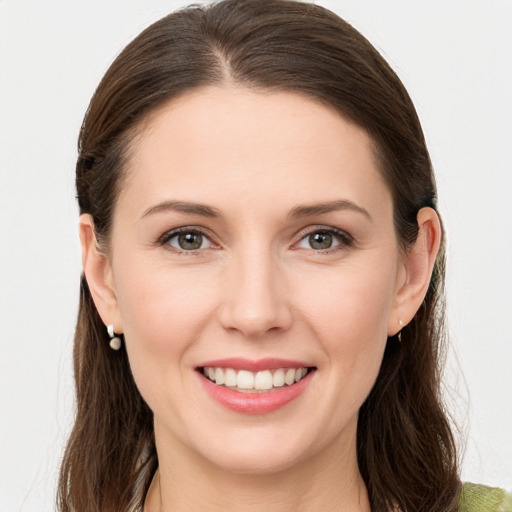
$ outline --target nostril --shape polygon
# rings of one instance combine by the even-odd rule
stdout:
[[[258,285],[251,284],[258,276],[252,276],[249,283],[242,279],[234,285],[235,290],[232,295],[228,296],[218,310],[218,321],[224,329],[232,334],[237,333],[249,338],[260,338],[269,334],[275,335],[289,329],[292,324],[292,316],[289,306],[279,292],[273,289],[274,285],[265,278],[258,279]]]

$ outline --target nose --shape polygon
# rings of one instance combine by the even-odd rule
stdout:
[[[285,281],[284,275],[273,254],[248,250],[235,256],[223,275],[223,294],[224,299],[220,309],[219,316],[220,322],[224,329],[233,332],[237,332],[248,338],[257,339],[271,333],[284,332],[290,328],[292,321],[292,311],[290,305],[290,298]]]

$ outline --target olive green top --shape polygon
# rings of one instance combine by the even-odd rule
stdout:
[[[469,483],[465,483],[462,491],[460,512],[512,512],[512,495],[499,488],[494,488],[478,484]]]

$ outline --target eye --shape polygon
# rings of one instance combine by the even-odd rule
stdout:
[[[305,249],[312,249],[316,251],[327,251],[338,247],[339,246],[349,246],[352,244],[352,240],[350,236],[340,231],[332,229],[318,229],[309,233],[301,239],[297,245],[297,247]]]
[[[192,230],[182,230],[168,234],[163,242],[181,251],[196,251],[208,248],[212,246],[212,242],[202,233],[200,231]]]

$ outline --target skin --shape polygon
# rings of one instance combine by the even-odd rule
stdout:
[[[376,380],[387,339],[412,319],[426,293],[442,232],[435,211],[425,207],[418,214],[419,236],[406,255],[400,250],[394,227],[391,195],[375,163],[367,133],[334,111],[307,98],[291,93],[262,92],[227,85],[192,91],[171,102],[147,119],[129,153],[127,178],[115,208],[111,242],[107,252],[98,252],[89,215],[80,218],[84,270],[101,318],[123,334],[133,374],[140,391],[154,413],[156,439],[160,467],[147,498],[146,511],[167,510],[370,511],[369,501],[356,461],[356,435],[358,411]],[[223,408],[202,389],[196,369],[202,362],[227,357],[261,358],[276,357],[306,361],[317,368],[303,394],[276,412],[260,415],[246,415]],[[177,238],[161,238],[176,228],[203,230],[203,246],[194,252],[180,249]],[[198,203],[214,209],[220,216],[212,217],[161,205],[170,201]],[[332,229],[339,230],[328,250],[319,250],[308,235]],[[342,208],[291,215],[298,207],[345,201]]]

